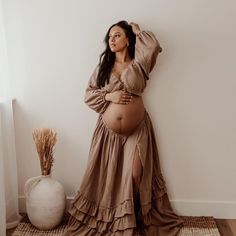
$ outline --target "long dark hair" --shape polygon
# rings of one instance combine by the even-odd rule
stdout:
[[[110,50],[109,43],[109,34],[112,27],[117,26],[121,27],[124,31],[129,40],[128,52],[131,59],[133,59],[134,58],[135,48],[136,37],[132,30],[132,27],[126,22],[128,21],[118,21],[120,22],[114,24],[109,28],[107,32],[104,40],[106,47],[104,51],[100,56],[99,66],[99,70],[97,78],[97,85],[99,88],[104,87],[106,82],[109,83],[109,79],[112,67],[113,67],[115,60],[115,53]]]

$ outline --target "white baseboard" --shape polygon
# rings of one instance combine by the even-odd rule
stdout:
[[[173,200],[171,202],[173,206],[177,213],[182,215],[189,216],[213,216],[214,218],[225,219],[236,219],[236,201],[210,201],[190,200]]]
[[[170,200],[174,210],[175,210],[177,214],[185,216],[213,216],[214,218],[225,219],[236,219],[236,201],[212,201],[180,200]],[[26,213],[25,198],[24,196],[19,196],[19,208],[21,213]],[[70,205],[70,204],[74,197],[67,197],[67,210]]]

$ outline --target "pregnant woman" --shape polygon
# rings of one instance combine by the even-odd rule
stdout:
[[[149,31],[141,31],[138,25],[134,23],[129,24],[125,21],[120,21],[110,27],[105,37],[106,49],[101,55],[99,64],[95,69],[89,81],[85,96],[85,101],[89,107],[98,112],[99,116],[90,149],[87,168],[79,190],[69,210],[70,216],[65,236],[131,236],[135,235],[156,236],[176,236],[183,224],[181,217],[175,214],[170,204],[165,183],[161,171],[155,135],[149,115],[145,109],[142,97],[150,73],[155,65],[157,56],[162,50],[158,41],[153,33]]]

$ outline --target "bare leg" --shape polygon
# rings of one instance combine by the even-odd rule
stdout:
[[[133,178],[133,191],[135,208],[136,218],[137,220],[137,216],[139,209],[139,188],[142,175],[142,165],[139,154],[138,149],[139,148],[136,148],[134,153],[133,162],[132,176]]]
[[[134,153],[133,162],[133,169],[132,173],[134,186],[133,185],[134,189],[134,192],[137,193],[139,188],[141,178],[142,174],[142,165],[139,155],[138,148],[136,148]]]

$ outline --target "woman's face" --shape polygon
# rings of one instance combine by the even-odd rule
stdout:
[[[112,27],[109,33],[109,42],[108,40],[109,46],[112,52],[117,52],[121,51],[125,48],[127,47],[128,38],[125,33],[123,29],[122,28],[118,26],[113,26],[115,27]]]

